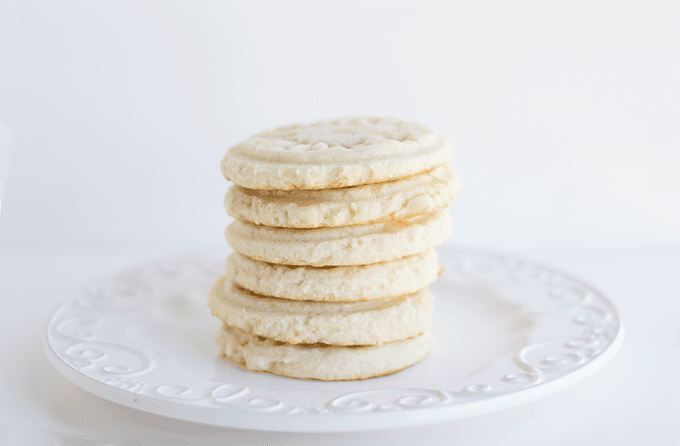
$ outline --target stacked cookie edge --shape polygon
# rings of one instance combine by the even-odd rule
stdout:
[[[325,184],[316,179],[313,188],[276,189],[285,183],[260,178],[253,183],[232,176],[231,163],[248,158],[247,141],[229,150],[222,163],[224,176],[234,182],[224,200],[228,214],[237,219],[227,227],[226,238],[236,252],[229,257],[225,274],[215,283],[208,302],[213,314],[224,323],[215,337],[223,355],[245,369],[294,378],[325,380],[355,380],[387,375],[403,369],[423,359],[431,350],[434,297],[426,289],[441,273],[434,249],[449,236],[452,221],[445,209],[461,191],[458,176],[447,164],[450,145],[430,130],[403,120],[359,117],[283,128],[257,135],[254,152],[272,147],[274,162],[251,156],[250,165],[264,164],[262,171],[271,173],[276,161],[286,167],[286,153],[281,153],[281,138],[287,138],[292,158],[302,159],[296,148],[314,149],[322,138],[324,149],[346,148],[345,153],[333,153],[334,161],[343,154],[347,170],[366,161],[357,159],[349,149],[364,149],[359,158],[380,145],[384,158],[396,158],[397,172],[409,158],[416,165],[420,152],[436,153],[445,163],[415,170],[412,164],[406,176],[372,182],[358,175],[356,183],[337,188],[337,175],[331,175]],[[346,147],[358,132],[364,135],[358,147]],[[417,128],[420,134],[406,136],[398,127]],[[315,169],[314,159],[295,172]],[[368,163],[388,165],[384,159],[370,159]],[[424,140],[420,148],[410,142]],[[391,132],[396,138],[383,137]],[[432,140],[441,146],[433,148]],[[289,184],[300,184],[299,178]]]

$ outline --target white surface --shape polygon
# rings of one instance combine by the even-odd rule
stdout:
[[[495,249],[501,243],[624,244],[680,243],[680,131],[680,6],[677,1],[648,0],[543,2],[331,1],[154,2],[126,0],[111,2],[58,1],[41,3],[1,0],[0,45],[10,46],[6,65],[0,59],[0,121],[14,129],[0,225],[0,246],[71,248],[125,246],[210,245],[221,243],[225,224],[222,198],[227,189],[218,165],[227,148],[260,131],[289,123],[354,114],[393,115],[427,124],[452,141],[455,151],[451,164],[460,174],[464,190],[452,210],[456,223],[455,241]]]
[[[110,444],[176,444],[180,445],[253,444],[372,444],[385,441],[397,445],[424,442],[435,445],[491,445],[502,444],[545,445],[597,444],[602,445],[674,444],[680,437],[677,427],[680,414],[680,295],[680,250],[654,249],[569,250],[545,248],[541,250],[525,249],[518,253],[559,267],[595,285],[616,304],[626,323],[625,341],[616,356],[596,373],[568,389],[536,402],[490,414],[435,425],[369,433],[325,434],[262,433],[205,426],[141,412],[104,400],[80,389],[61,376],[48,361],[43,346],[45,325],[53,309],[84,284],[100,280],[140,262],[148,263],[169,252],[103,253],[22,253],[0,255],[2,308],[0,323],[6,340],[0,346],[1,358],[12,358],[0,367],[0,438],[7,444],[75,444],[98,441]]]
[[[476,251],[440,249],[440,261],[447,271],[430,290],[437,296],[434,349],[425,360],[397,374],[358,382],[322,382],[290,379],[246,371],[222,359],[213,339],[220,322],[210,315],[204,300],[216,278],[224,271],[224,258],[199,254],[176,257],[120,273],[91,284],[62,304],[51,317],[46,330],[46,351],[53,365],[74,384],[103,398],[136,409],[187,421],[221,426],[273,431],[304,432],[347,432],[380,430],[423,425],[475,416],[525,404],[570,387],[602,367],[620,347],[623,332],[618,313],[608,301],[594,289],[569,275],[524,260]]]
[[[678,445],[680,417],[680,161],[680,4],[670,1],[466,2],[295,2],[286,7],[275,2],[33,2],[0,0],[0,122],[12,132],[0,221],[0,444],[110,443],[115,444],[375,444],[574,445]],[[178,250],[225,246],[223,196],[227,188],[218,167],[225,148],[266,127],[356,113],[390,114],[426,123],[450,139],[456,148],[451,165],[460,172],[464,190],[451,208],[456,221],[450,242],[532,257],[582,277],[612,299],[626,321],[626,338],[619,353],[597,373],[564,392],[517,408],[441,425],[362,434],[272,434],[204,427],[127,409],[83,392],[52,369],[42,349],[43,328],[53,307],[82,284]]]

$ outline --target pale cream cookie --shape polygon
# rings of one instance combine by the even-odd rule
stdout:
[[[427,331],[416,337],[375,346],[331,346],[323,344],[290,344],[251,334],[238,329],[224,325],[215,335],[222,354],[231,361],[248,370],[295,378],[330,381],[351,380],[359,380],[391,374],[417,363],[428,354],[432,346],[432,331]]]
[[[258,224],[281,227],[304,228],[331,227],[370,223],[405,218],[432,213],[446,208],[460,193],[461,185],[457,174],[448,165],[444,164],[428,171],[409,177],[381,183],[335,189],[285,191],[248,189],[235,185],[231,186],[225,197],[225,206],[230,216]]]
[[[422,252],[439,245],[449,236],[453,222],[447,211],[435,213],[406,219],[378,223],[331,228],[309,229],[300,229],[280,228],[258,225],[238,220],[231,223],[226,230],[226,236],[229,243],[234,250],[246,256],[267,262],[291,265],[327,266],[336,265],[362,265],[392,260]]]
[[[411,176],[444,164],[451,157],[453,149],[448,141],[427,126],[391,117],[374,117],[358,116],[331,120],[325,120],[310,124],[298,124],[262,132],[247,139],[228,150],[221,163],[222,172],[227,179],[240,186],[251,189],[274,189],[279,190],[335,188],[381,182]]]
[[[255,260],[234,252],[227,260],[227,275],[234,284],[259,294],[281,298],[314,301],[361,301],[392,298],[414,293],[426,287],[435,281],[443,269],[438,263],[436,252],[433,248],[424,252],[394,260],[366,265],[325,267],[295,266],[276,264]]]
[[[238,328],[249,333],[292,344],[308,343],[321,343],[333,345],[377,345],[413,337],[431,328],[434,297],[426,289],[400,298],[359,302],[319,302],[281,299],[258,295],[237,286],[223,276],[214,284],[209,297],[209,306],[213,315],[219,318],[227,325]]]

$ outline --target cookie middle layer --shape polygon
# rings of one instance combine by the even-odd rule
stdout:
[[[227,260],[227,276],[237,285],[258,294],[287,299],[299,300],[341,302],[389,299],[414,293],[432,284],[444,269],[438,263],[436,251],[431,249],[424,252],[394,260],[366,265],[322,267],[281,265],[256,260],[234,252]]]
[[[434,297],[426,289],[401,298],[348,303],[318,302],[280,299],[255,294],[237,286],[223,276],[215,284],[210,294],[209,305],[213,314],[219,318],[227,325],[257,335],[292,344],[307,343],[320,343],[334,345],[377,345],[387,342],[391,342],[416,336],[431,328]]]
[[[238,219],[257,224],[277,227],[304,228],[335,227],[371,223],[409,218],[440,211],[448,206],[457,196],[462,188],[457,173],[447,165],[442,165],[428,171],[408,177],[381,183],[335,189],[303,190],[288,191],[247,189],[236,185],[231,186],[225,197],[225,206],[229,215]]]
[[[304,229],[277,228],[249,223],[237,220],[229,225],[226,232],[227,239],[234,250],[249,257],[267,262],[294,265],[328,266],[333,265],[362,265],[392,260],[419,253],[439,245],[449,236],[453,220],[445,210],[434,214],[387,222],[334,228]]]

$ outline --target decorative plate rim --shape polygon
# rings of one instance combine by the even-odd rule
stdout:
[[[302,432],[341,432],[377,430],[430,424],[480,415],[532,402],[570,387],[599,369],[615,355],[623,341],[624,326],[614,305],[600,292],[582,280],[549,266],[517,256],[471,248],[443,246],[437,249],[441,258],[453,263],[455,271],[446,271],[442,280],[454,280],[456,273],[473,283],[498,286],[521,284],[525,281],[546,288],[545,302],[550,308],[532,308],[536,313],[565,317],[567,311],[579,310],[571,322],[584,330],[581,335],[539,340],[496,360],[488,366],[502,370],[503,375],[499,382],[469,380],[469,384],[453,388],[442,385],[407,384],[331,395],[322,404],[298,405],[275,397],[263,390],[236,382],[204,382],[197,398],[194,389],[180,382],[150,383],[147,377],[166,373],[167,365],[133,346],[103,341],[97,338],[97,314],[142,314],[155,302],[150,280],[161,281],[189,268],[193,275],[205,273],[206,284],[216,278],[224,266],[225,253],[195,253],[171,256],[128,269],[93,282],[64,300],[54,311],[48,320],[44,340],[47,356],[55,368],[75,385],[100,397],[131,408],[177,419],[211,425],[260,430]],[[488,371],[470,377],[493,375]]]

